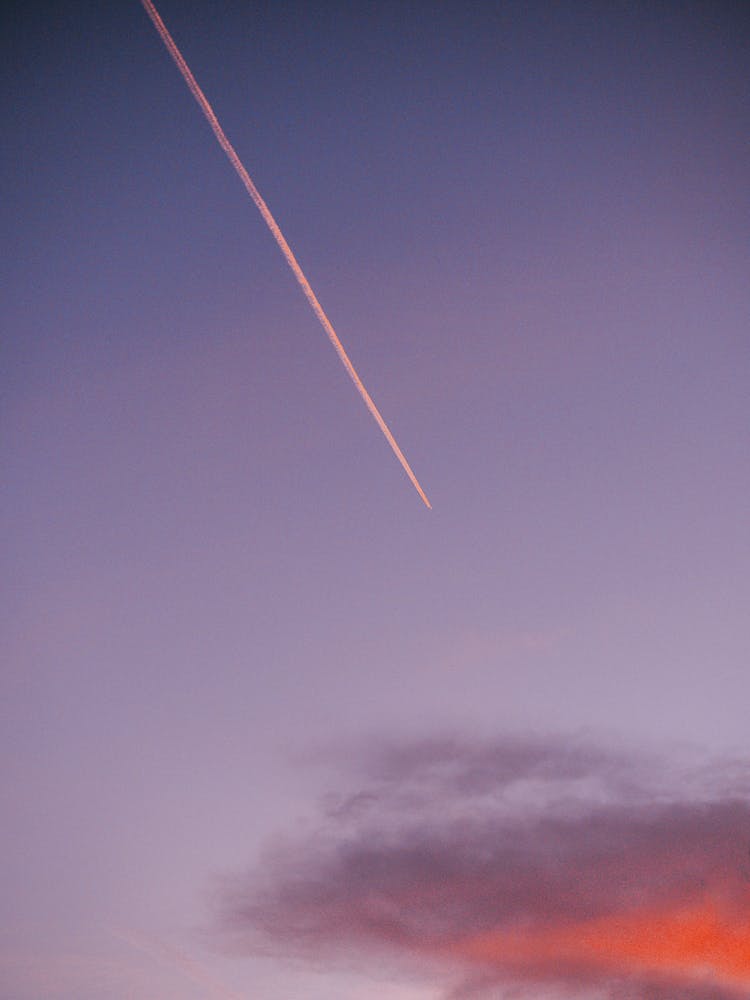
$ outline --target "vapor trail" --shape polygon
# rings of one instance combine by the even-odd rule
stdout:
[[[357,373],[334,329],[318,300],[273,216],[225,134],[212,108],[175,43],[151,0],[142,0],[143,5],[185,81],[212,129],[217,140],[233,166],[272,234],[315,314],[336,351],[341,361],[404,470],[427,507],[431,509],[431,504],[392,434]]]
[[[166,963],[178,969],[188,978],[199,985],[208,989],[212,996],[226,1000],[245,1000],[239,994],[227,988],[219,982],[200,964],[177,948],[155,937],[151,937],[133,930],[111,930],[112,935],[152,958]]]

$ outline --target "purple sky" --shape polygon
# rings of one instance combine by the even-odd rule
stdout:
[[[449,988],[436,971],[384,969],[371,952],[312,964],[280,946],[262,958],[221,941],[216,886],[264,868],[268,846],[318,829],[321,796],[352,792],[346,760],[374,745],[406,748],[450,734],[491,747],[512,736],[565,750],[582,731],[611,753],[657,747],[671,782],[678,758],[748,760],[750,408],[750,19],[741,4],[478,4],[262,4],[164,0],[158,7],[432,502],[426,511],[352,387],[260,218],[216,142],[138,1],[115,4],[14,3],[3,15],[3,345],[1,434],[3,555],[1,735],[3,786],[0,1000],[139,1000],[237,996],[262,1000],[442,1000]],[[656,838],[679,829],[680,811],[648,827]],[[433,807],[459,808],[440,786]],[[702,841],[686,819],[692,859]]]

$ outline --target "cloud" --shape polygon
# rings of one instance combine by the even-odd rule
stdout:
[[[689,767],[570,740],[516,738],[487,743],[445,740],[385,746],[361,755],[352,789],[324,800],[316,830],[268,850],[258,871],[228,880],[221,890],[219,924],[226,941],[244,951],[270,950],[299,958],[346,961],[367,972],[389,960],[422,975],[443,978],[450,997],[608,998],[615,1000],[736,1000],[750,996],[750,769],[741,763]]]

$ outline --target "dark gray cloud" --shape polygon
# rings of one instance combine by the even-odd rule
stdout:
[[[451,997],[526,996],[542,987],[561,997],[584,997],[591,988],[614,1000],[673,1000],[678,989],[681,1000],[732,1000],[750,996],[750,807],[747,792],[748,767],[739,762],[690,769],[573,740],[516,738],[487,743],[448,740],[384,746],[360,756],[354,787],[323,802],[317,830],[302,839],[269,849],[257,871],[227,881],[220,896],[220,932],[239,949],[274,951],[312,959],[345,960],[367,971],[390,957],[429,975],[444,976]],[[652,942],[665,934],[663,954]]]

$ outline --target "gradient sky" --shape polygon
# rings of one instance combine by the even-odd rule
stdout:
[[[748,761],[750,497],[750,19],[742,4],[211,3],[164,0],[158,7],[434,506],[426,511],[355,392],[260,218],[205,123],[140,4],[14,3],[3,12],[3,346],[1,423],[3,567],[0,757],[3,775],[0,997],[4,1000],[175,1000],[194,997],[440,1000],[456,985],[436,967],[385,970],[375,946],[311,963],[279,938],[266,956],[223,939],[222,904],[265,869],[268,848],[293,838],[289,856],[319,875],[315,830],[330,831],[326,796],[371,795],[350,759],[388,744],[396,756],[445,737],[492,749],[511,737],[564,755],[584,733],[605,754],[655,750],[677,811],[664,827],[638,784],[652,837],[674,835],[691,804],[677,761]],[[718,791],[717,832],[741,838],[745,783]],[[534,996],[600,1000],[606,987],[584,978],[540,986],[534,971]],[[461,955],[487,953],[490,925],[468,921],[450,936]],[[473,810],[438,785],[433,809]],[[498,991],[495,966],[466,989]],[[283,866],[266,898],[279,899],[289,874]],[[715,870],[693,838],[696,870]],[[444,828],[422,822],[423,847]],[[469,866],[472,852],[454,837],[450,843]]]

